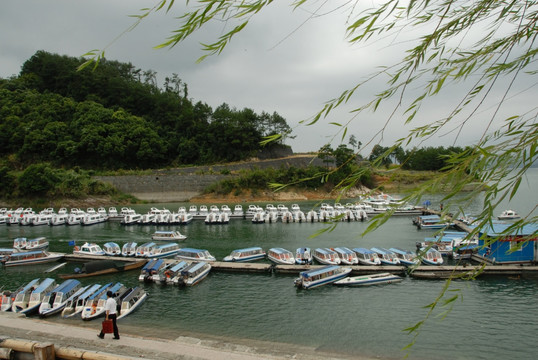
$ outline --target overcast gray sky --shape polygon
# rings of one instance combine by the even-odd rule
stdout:
[[[106,49],[105,58],[131,63],[137,68],[156,71],[161,85],[164,77],[176,73],[188,86],[191,100],[205,102],[214,108],[223,103],[239,109],[247,107],[259,112],[276,112],[283,116],[294,129],[295,139],[287,142],[295,152],[315,151],[331,140],[338,129],[329,122],[345,123],[353,117],[348,112],[352,107],[343,108],[314,126],[299,125],[300,121],[309,118],[322,108],[323,104],[359,82],[382,65],[390,65],[406,44],[406,35],[389,45],[350,46],[345,40],[345,29],[349,9],[336,6],[346,1],[314,1],[312,5],[292,11],[288,1],[275,2],[252,20],[244,31],[235,37],[221,55],[208,58],[198,65],[196,61],[202,54],[199,42],[210,42],[231,29],[225,24],[216,24],[203,29],[199,34],[171,49],[152,49],[167,38],[180,24],[176,17],[180,15],[181,0],[173,14],[157,13],[149,17],[133,30],[113,41],[136,21],[128,15],[139,14],[142,8],[151,7],[157,1],[125,0],[96,0],[88,1],[66,0],[4,0],[0,14],[0,77],[5,78],[19,73],[21,65],[38,50],[78,57],[93,49]],[[364,143],[370,141],[383,125],[392,109],[389,105],[375,114],[365,113],[352,123],[344,140],[346,145],[351,134]],[[468,124],[458,138],[453,134],[432,139],[424,145],[468,145],[481,135],[484,125],[480,121]],[[458,94],[449,92],[428,107],[423,109],[417,123],[413,127],[432,119],[443,109],[449,110],[452,100],[456,101]],[[388,146],[412,128],[403,124],[403,116],[396,116],[387,128],[382,140],[378,136],[373,142]],[[360,91],[352,104],[356,106],[368,100],[378,89],[374,83]],[[312,16],[312,11],[323,4],[319,14],[330,12],[323,16]],[[331,144],[336,147],[341,137],[337,137]],[[478,113],[477,118],[488,116]]]

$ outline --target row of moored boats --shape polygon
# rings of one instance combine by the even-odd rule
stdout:
[[[65,318],[78,316],[85,320],[91,320],[105,315],[105,304],[108,290],[112,292],[118,305],[118,319],[126,317],[138,308],[146,299],[148,295],[142,287],[127,287],[120,283],[109,283],[104,285],[96,284],[84,286],[77,279],[69,279],[60,284],[51,278],[40,279],[38,277],[14,291],[2,291],[0,306],[1,311],[10,311],[26,315],[39,314],[42,318],[60,314]]]

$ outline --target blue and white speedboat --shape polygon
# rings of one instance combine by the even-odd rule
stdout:
[[[400,262],[400,264],[407,266],[412,266],[417,265],[421,262],[420,261],[417,257],[416,253],[414,253],[408,250],[405,250],[395,247],[388,249],[393,252],[398,258]]]
[[[67,303],[67,300],[81,288],[81,282],[75,279],[69,279],[59,285],[46,295],[43,300],[39,307],[39,315],[43,317],[54,315],[63,310]]]
[[[164,263],[163,259],[158,258],[150,261],[143,267],[139,276],[139,281],[144,281],[149,282],[153,281],[153,276],[159,273],[160,268],[162,267]]]
[[[196,262],[198,263],[193,263],[181,271],[181,273],[179,285],[190,286],[194,286],[205,278],[209,273],[211,269],[211,265],[206,262]]]
[[[163,258],[173,256],[177,254],[179,252],[180,248],[179,244],[175,243],[165,243],[167,244],[163,244],[155,246],[146,257],[149,258]]]
[[[426,250],[426,248],[424,248],[420,250],[419,257],[422,256],[421,259],[422,263],[426,265],[436,265],[434,266],[442,265],[444,261],[441,253],[435,249],[434,248],[430,248]]]
[[[26,308],[16,311],[26,315],[28,315],[37,312],[40,306],[46,295],[56,287],[56,281],[51,278],[45,278],[32,292],[29,301]]]
[[[315,260],[321,264],[330,265],[338,265],[342,262],[341,261],[337,253],[333,250],[326,248],[316,248],[313,252],[312,256]]]
[[[393,252],[383,248],[379,248],[375,247],[371,249],[371,250],[377,253],[381,261],[382,265],[400,265],[400,262],[397,256]]]
[[[270,261],[276,264],[280,264],[291,265],[295,264],[295,259],[291,251],[281,248],[270,248],[267,253],[267,256]]]
[[[107,256],[120,256],[122,252],[118,244],[114,242],[108,242],[103,245],[103,250]]]
[[[161,241],[179,241],[184,240],[188,237],[178,232],[180,231],[155,231],[153,235],[152,236],[152,240]]]
[[[134,287],[127,292],[123,297],[119,303],[120,307],[119,313],[117,319],[118,320],[123,318],[127,316],[136,310],[147,298],[148,294],[143,288],[139,287]]]
[[[353,250],[356,254],[360,265],[380,265],[381,261],[378,256],[377,253],[369,249],[365,248],[353,248]]]
[[[358,258],[355,252],[346,247],[338,247],[333,249],[337,254],[342,264],[351,265],[357,265],[359,262]]]
[[[352,269],[349,267],[342,267],[334,265],[330,265],[319,269],[310,270],[301,272],[298,278],[294,282],[295,286],[305,289],[309,289],[333,283],[346,277],[350,273]]]
[[[27,307],[29,302],[31,293],[39,284],[40,279],[38,278],[31,281],[23,287],[17,290],[15,297],[12,302],[11,307],[12,312],[19,312]],[[2,307],[4,307],[4,303],[2,303]]]
[[[172,284],[176,285],[180,282],[181,271],[188,267],[190,264],[186,261],[182,260],[174,264],[158,274],[160,275],[156,282],[163,284]]]
[[[5,255],[3,262],[6,267],[41,264],[45,263],[58,261],[64,257],[64,254],[58,253],[53,253],[43,250],[35,250],[37,251],[14,252],[10,255]]]
[[[155,242],[149,242],[141,245],[136,249],[136,257],[147,257],[151,252],[157,245]]]
[[[122,256],[128,257],[135,256],[137,251],[137,242],[126,242],[122,247]]]
[[[85,300],[89,296],[96,291],[100,286],[98,283],[93,285],[88,285],[81,288],[66,301],[66,304],[62,311],[61,316],[65,318],[75,315],[76,307],[78,301],[80,300],[83,305]]]
[[[217,261],[215,257],[209,253],[209,251],[205,249],[185,248],[181,248],[178,252],[175,257],[177,259],[192,261],[201,261],[212,262]]]
[[[76,306],[75,313],[70,316],[77,314],[81,314],[81,317],[83,312],[87,312],[91,313],[95,309],[96,311],[97,307],[98,301],[101,296],[106,295],[107,290],[113,285],[113,283],[109,283],[99,287],[95,290],[89,295],[83,298],[78,300]]]
[[[257,260],[264,259],[266,255],[265,251],[260,247],[249,247],[251,248],[238,249],[233,251],[227,256],[222,261],[229,262],[244,262]]]
[[[347,277],[335,282],[334,285],[343,286],[365,286],[383,284],[400,282],[404,279],[402,277],[388,273],[378,273],[380,274],[361,275],[363,276]]]
[[[84,308],[81,314],[82,319],[86,321],[94,319],[104,315],[105,313],[105,305],[107,298],[107,292],[110,291],[114,294],[114,297],[118,303],[120,298],[125,292],[127,289],[123,284],[118,282],[111,286],[105,291],[102,292],[95,307],[93,303],[88,307]]]

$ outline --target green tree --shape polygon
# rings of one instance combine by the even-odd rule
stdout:
[[[40,163],[31,165],[23,172],[19,178],[19,192],[25,196],[36,196],[45,195],[54,188],[59,179],[54,172],[54,171],[48,164]]]

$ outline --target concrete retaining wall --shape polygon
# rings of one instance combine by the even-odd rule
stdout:
[[[295,156],[286,158],[222,165],[205,166],[173,169],[156,171],[151,175],[98,176],[93,178],[111,184],[121,191],[132,195],[142,200],[154,202],[170,202],[187,201],[196,196],[201,194],[205,188],[212,184],[236,175],[228,174],[228,172],[244,169],[252,169],[300,167],[305,167],[311,164],[321,166],[323,165],[322,161],[312,155],[307,156]]]

